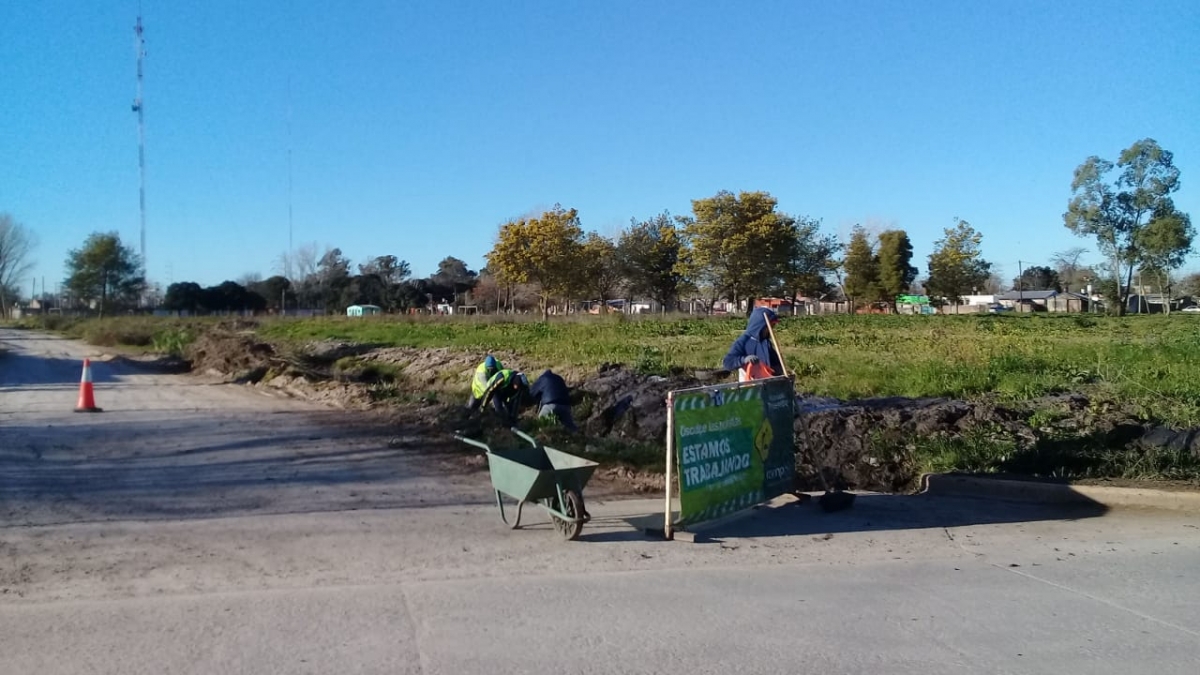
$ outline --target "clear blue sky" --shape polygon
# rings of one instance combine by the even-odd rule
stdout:
[[[448,254],[480,268],[501,221],[557,202],[579,209],[584,227],[611,234],[635,217],[690,213],[690,201],[724,190],[769,190],[788,213],[820,218],[829,232],[844,234],[856,222],[898,226],[909,231],[921,269],[935,239],[960,216],[984,233],[984,253],[1011,279],[1018,260],[1045,263],[1053,251],[1091,242],[1073,237],[1062,224],[1073,169],[1091,154],[1111,159],[1136,140],[1149,136],[1174,153],[1184,181],[1176,203],[1200,220],[1200,1],[814,2],[471,2],[144,0],[148,273],[152,280],[216,283],[250,272],[271,275],[288,244],[288,153],[291,149],[294,242],[338,246],[356,263],[374,255],[395,254],[426,275]],[[95,230],[117,230],[136,250],[139,225],[134,35],[138,0],[10,0],[0,4],[0,206],[39,235],[36,276],[59,282],[67,252]]]

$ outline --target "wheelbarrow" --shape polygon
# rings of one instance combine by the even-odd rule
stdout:
[[[589,460],[539,444],[535,439],[513,427],[513,432],[531,445],[504,449],[492,449],[488,444],[458,435],[455,438],[485,451],[491,480],[502,521],[513,529],[519,528],[524,504],[528,502],[536,503],[549,514],[557,532],[567,540],[575,540],[590,517],[584,507],[582,492],[598,464]],[[516,519],[510,524],[505,513],[503,495],[517,501]]]

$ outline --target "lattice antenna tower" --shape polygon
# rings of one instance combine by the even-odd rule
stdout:
[[[145,54],[145,44],[141,13],[141,7],[139,2],[139,11],[134,29],[135,35],[137,90],[136,98],[131,109],[137,114],[138,130],[138,157],[140,178],[139,195],[140,221],[140,254],[144,271],[146,267],[146,221],[145,198],[145,153],[144,130],[143,79],[143,61]]]

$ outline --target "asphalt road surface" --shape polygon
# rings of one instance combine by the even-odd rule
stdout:
[[[398,432],[362,422],[358,416],[189,376],[151,374],[118,359],[93,362],[96,397],[103,414],[73,414],[83,356],[103,354],[85,345],[26,332],[0,329],[0,623],[0,674],[132,673],[488,673],[956,673],[1195,673],[1200,656],[1200,520],[1190,515],[1083,507],[1065,510],[983,500],[864,495],[848,513],[823,514],[813,505],[777,505],[710,531],[702,543],[653,541],[630,525],[661,506],[658,501],[588,501],[594,517],[579,542],[561,543],[543,516],[530,511],[526,530],[509,531],[499,522],[484,474],[452,474],[414,437],[394,448],[386,441]]]

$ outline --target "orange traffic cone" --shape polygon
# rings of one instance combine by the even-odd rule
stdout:
[[[83,371],[81,379],[79,397],[75,412],[101,412],[102,410],[95,405],[92,378],[91,372],[90,359],[85,359],[83,365]]]

